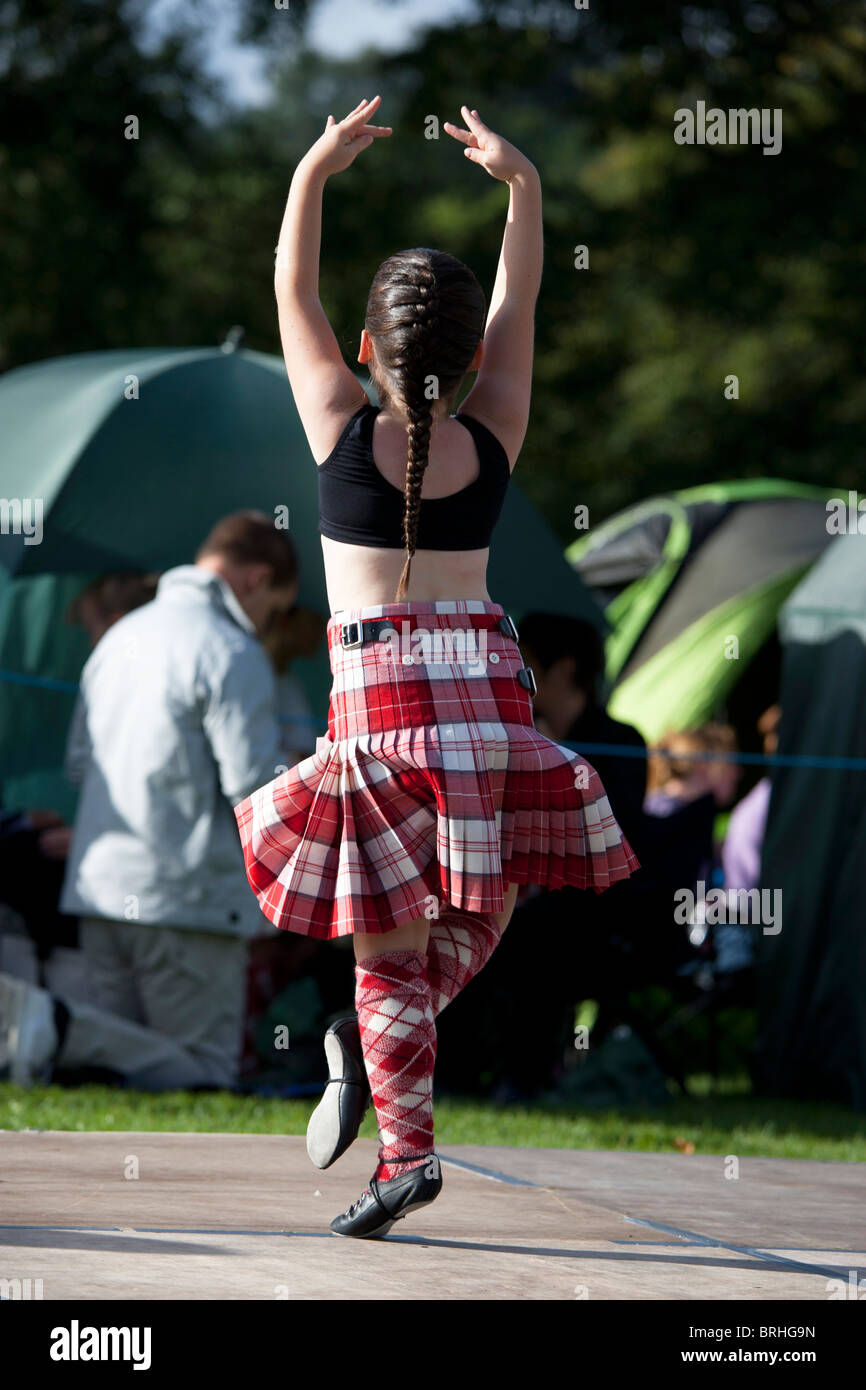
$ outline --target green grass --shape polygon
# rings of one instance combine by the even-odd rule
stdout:
[[[726,1078],[712,1087],[708,1077],[691,1077],[694,1099],[673,1098],[662,1108],[593,1111],[539,1104],[501,1104],[447,1096],[437,1097],[435,1108],[436,1143],[440,1148],[460,1144],[671,1152],[690,1142],[695,1152],[844,1161],[866,1161],[866,1116],[840,1106],[752,1097],[747,1077]],[[316,1098],[300,1100],[265,1099],[220,1092],[154,1094],[96,1086],[72,1089],[53,1086],[24,1088],[5,1083],[0,1086],[0,1129],[228,1132],[250,1134],[303,1134]],[[362,1123],[361,1137],[377,1137],[372,1110]]]

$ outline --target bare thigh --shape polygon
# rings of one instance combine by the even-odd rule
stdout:
[[[415,951],[426,954],[430,927],[430,919],[422,917],[383,933],[356,933],[352,936],[356,962],[388,951],[403,950]],[[501,932],[505,930],[512,915],[518,892],[518,885],[506,885],[504,896],[504,909],[494,914]]]
[[[504,931],[510,920],[514,910],[519,889],[519,885],[515,884],[506,886],[504,894],[504,906],[503,910],[495,914],[500,929],[500,933]]]

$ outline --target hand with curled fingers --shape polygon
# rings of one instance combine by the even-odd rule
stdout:
[[[478,112],[463,105],[460,109],[468,129],[463,129],[449,122],[444,122],[444,128],[449,135],[466,146],[464,153],[471,161],[481,166],[494,179],[509,182],[517,175],[535,171],[535,165],[513,145],[490,129],[480,118]]]
[[[389,136],[392,132],[392,127],[371,125],[369,119],[378,107],[382,98],[378,95],[369,101],[363,99],[342,121],[336,122],[330,114],[324,132],[305,155],[305,164],[326,176],[346,170],[362,150],[367,148],[378,138]]]

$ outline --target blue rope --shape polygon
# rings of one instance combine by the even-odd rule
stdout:
[[[866,771],[866,758],[835,757],[805,754],[768,755],[756,753],[693,752],[660,748],[647,749],[642,747],[597,743],[583,743],[579,745],[564,742],[561,746],[589,755],[594,753],[616,756],[646,758],[655,754],[667,755],[683,760],[730,762],[743,765],[802,767],[839,770],[844,769]]]
[[[46,689],[68,693],[76,693],[79,688],[78,683],[3,670],[0,670],[0,682]]]
[[[710,761],[769,767],[796,767],[832,770],[866,771],[866,758],[837,757],[806,754],[767,755],[758,753],[692,752],[606,743],[575,743],[562,740],[553,740],[569,750],[589,756],[596,754],[618,757],[646,759],[654,754],[667,755],[691,761]],[[77,683],[8,671],[0,669],[0,682],[75,694],[79,687]],[[301,725],[321,730],[323,722],[319,717],[308,715],[285,715],[279,717],[279,723]]]

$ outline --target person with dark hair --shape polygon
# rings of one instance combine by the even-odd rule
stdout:
[[[84,626],[92,649],[113,623],[134,609],[152,600],[155,596],[160,576],[158,572],[143,573],[131,571],[106,573],[91,581],[79,592],[68,606],[65,613],[66,623]]]
[[[733,894],[748,893],[761,887],[761,860],[773,779],[768,771],[735,806],[731,813],[721,855],[726,902],[731,903]],[[753,924],[728,921],[714,925],[713,940],[716,973],[729,996],[747,991],[750,986],[756,955],[755,946],[756,930]],[[757,722],[765,756],[772,757],[777,753],[782,708],[776,703],[765,709]]]
[[[598,629],[587,620],[534,611],[521,617],[520,646],[527,664],[535,671],[537,687],[534,703],[535,714],[551,738],[578,746],[589,745],[588,758],[603,782],[613,813],[633,848],[640,854],[647,772],[645,739],[633,726],[614,720],[607,712],[600,697],[605,665],[604,641]],[[596,752],[592,745],[622,746],[624,752]]]
[[[380,96],[328,125],[294,172],[277,249],[275,285],[284,355],[292,391],[318,470],[319,520],[332,616],[327,626],[332,684],[328,729],[313,755],[235,806],[249,881],[264,912],[277,927],[324,939],[353,936],[356,1015],[333,1024],[324,1038],[330,1080],[307,1128],[311,1162],[325,1169],[351,1145],[371,1099],[380,1132],[377,1170],[357,1201],[330,1225],[340,1235],[377,1239],[408,1212],[435,1200],[443,1183],[433,1144],[432,1081],[436,1049],[436,1017],[486,962],[509,920],[520,883],[606,887],[638,866],[593,770],[536,731],[532,717],[532,673],[523,665],[512,620],[489,595],[485,583],[490,541],[528,425],[535,307],[542,269],[541,185],[533,163],[464,106],[466,129],[444,124],[470,161],[510,188],[508,217],[490,306],[472,270],[446,252],[420,246],[391,255],[378,267],[370,290],[358,361],[368,365],[380,402],[375,408],[345,362],[317,295],[324,183],[391,129],[370,124]],[[479,374],[459,413],[450,413],[468,372]]]
[[[226,515],[216,523],[196,552],[196,566],[222,576],[227,581],[253,619],[260,636],[266,630],[271,616],[292,606],[298,590],[298,561],[294,544],[284,530],[276,527],[274,520],[262,512],[250,509]]]
[[[297,595],[297,559],[293,541],[265,513],[244,510],[219,521],[198,551],[195,564],[169,569],[159,580],[155,598],[115,621],[99,638],[81,674],[78,731],[67,747],[66,774],[81,787],[60,902],[61,911],[79,916],[81,946],[86,956],[92,1003],[54,994],[0,974],[0,1063],[17,1082],[98,1068],[142,1089],[234,1087],[238,1078],[245,1008],[247,943],[266,923],[248,890],[232,807],[279,768],[281,750],[274,672],[260,641],[273,614],[292,605]]]

